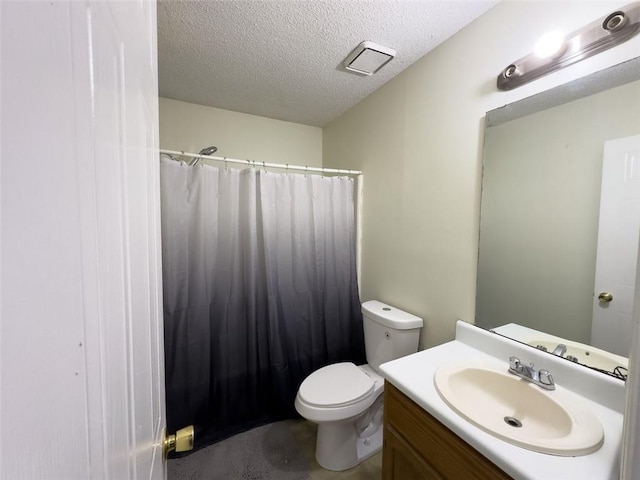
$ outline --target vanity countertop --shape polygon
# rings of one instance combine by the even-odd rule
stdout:
[[[470,445],[515,479],[527,479],[536,480],[548,478],[618,480],[622,436],[624,397],[624,383],[589,369],[535,350],[463,322],[458,322],[455,340],[381,365],[380,369],[385,378],[401,391]],[[457,414],[441,399],[434,386],[434,374],[440,365],[453,361],[489,361],[502,360],[507,367],[509,355],[516,355],[552,372],[558,389],[570,390],[600,418],[604,432],[604,443],[600,449],[589,455],[574,457],[563,457],[539,453],[516,446],[499,439],[470,423]]]

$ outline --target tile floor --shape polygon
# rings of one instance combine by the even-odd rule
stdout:
[[[379,452],[352,469],[341,472],[333,472],[322,469],[315,460],[315,445],[317,425],[311,422],[304,420],[298,420],[292,424],[291,429],[293,435],[309,458],[311,467],[310,474],[310,480],[380,480],[382,468],[382,452]]]

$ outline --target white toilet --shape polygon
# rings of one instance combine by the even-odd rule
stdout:
[[[316,459],[320,466],[328,470],[341,471],[354,467],[382,448],[383,378],[377,371],[380,364],[416,352],[418,348],[420,329],[423,324],[423,319],[377,301],[367,301],[362,306],[366,356],[368,364],[357,366],[349,362],[328,365],[314,372],[303,381],[296,396],[295,407],[299,414],[308,420],[318,424],[316,447]]]

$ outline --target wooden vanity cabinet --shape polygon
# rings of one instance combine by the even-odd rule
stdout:
[[[462,480],[511,479],[508,475],[460,438],[391,384],[386,381],[384,393],[384,434],[382,480]]]

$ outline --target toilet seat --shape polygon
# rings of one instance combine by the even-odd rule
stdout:
[[[326,366],[314,372],[303,381],[299,389],[298,395],[301,400],[309,406],[320,408],[338,408],[350,406],[361,402],[374,393],[374,381],[360,368],[350,362],[343,362]]]

